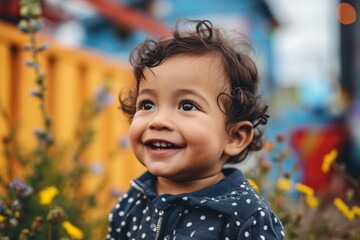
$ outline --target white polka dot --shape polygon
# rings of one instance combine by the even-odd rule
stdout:
[[[260,212],[261,216],[265,216],[265,213],[262,211]]]
[[[231,240],[227,237],[225,237],[225,240]]]
[[[245,231],[244,235],[245,237],[249,237],[249,232],[247,231]]]
[[[133,231],[136,231],[138,228],[138,226],[136,225],[133,226]]]
[[[234,191],[232,191],[231,194],[232,195],[236,194],[236,192]]]
[[[182,199],[185,201],[189,200],[188,199],[188,197],[183,197]]]
[[[127,198],[128,196],[128,194],[126,193],[121,197],[123,198]]]
[[[207,200],[203,200],[199,203],[205,203],[206,201]]]
[[[237,216],[238,214],[237,210],[236,212],[235,210],[234,215]]]
[[[243,185],[240,185],[241,188],[245,188],[245,185],[241,184]]]
[[[126,224],[125,220],[124,222],[123,220],[121,223],[121,226],[125,226]]]
[[[193,237],[196,231],[193,231],[190,235],[190,237]]]
[[[129,237],[131,236],[131,233],[129,232],[128,231],[126,235],[128,236],[126,237]]]
[[[261,240],[265,240],[265,237],[262,235],[260,235]]]
[[[124,216],[125,212],[124,214],[124,211],[120,211],[119,214],[119,216]]]
[[[139,228],[140,231],[142,229],[142,225],[140,225]]]
[[[108,217],[109,221],[112,222],[113,218],[113,214],[111,212]]]
[[[236,221],[236,225],[239,226],[240,226],[241,223],[238,221]]]
[[[140,205],[141,201],[139,200],[137,200],[136,203],[136,205]]]
[[[146,233],[143,233],[141,236],[142,239],[145,239],[146,237]]]
[[[135,215],[132,220],[134,222],[136,222],[137,218]]]
[[[265,231],[269,228],[268,227],[267,225],[264,225],[263,228]]]
[[[209,231],[213,231],[214,229],[214,227],[209,227],[208,229]]]
[[[232,205],[233,206],[237,206],[237,203],[233,202]]]
[[[118,228],[117,227],[116,232],[120,233],[122,231],[120,230],[122,229]]]
[[[118,204],[120,203],[116,204],[115,208],[117,209],[120,208],[120,204]]]
[[[255,224],[257,223],[255,219],[253,222],[253,225],[257,225]]]
[[[129,198],[128,202],[131,203],[134,201],[134,198],[130,197],[132,198]]]
[[[229,228],[230,224],[228,223],[226,226],[226,228]]]
[[[166,200],[163,196],[161,199],[161,201],[166,202]]]
[[[223,214],[219,214],[218,216],[219,218],[223,217]]]
[[[190,211],[187,209],[186,209],[184,210],[184,214],[186,214]]]
[[[192,224],[192,222],[189,222],[185,225],[188,227],[190,227]]]
[[[201,220],[205,220],[206,218],[203,214],[200,218]]]
[[[146,219],[146,221],[150,221],[151,217],[149,216],[147,216]]]
[[[275,216],[274,220],[276,224],[278,221],[278,220]]]
[[[285,235],[283,231],[282,230],[281,233],[284,237]]]
[[[251,203],[251,199],[247,199],[246,201],[249,205]]]

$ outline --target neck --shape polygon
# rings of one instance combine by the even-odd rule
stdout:
[[[184,193],[188,193],[200,190],[211,186],[215,184],[225,177],[223,173],[221,172],[222,171],[210,176],[198,179],[196,179],[185,181],[175,181],[173,180],[160,177],[157,178],[157,187],[156,185],[158,195],[167,194],[171,194],[175,195]]]

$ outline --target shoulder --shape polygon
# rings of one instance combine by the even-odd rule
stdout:
[[[249,217],[247,220],[242,223],[238,233],[238,239],[242,239],[245,237],[249,237],[249,239],[285,239],[285,234],[284,229],[282,224],[278,217],[268,208],[263,208],[265,209],[260,209]]]

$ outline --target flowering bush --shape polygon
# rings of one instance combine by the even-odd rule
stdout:
[[[360,239],[360,208],[359,203],[360,183],[346,173],[340,163],[335,162],[339,152],[335,148],[322,158],[321,172],[328,174],[332,171],[332,179],[329,183],[328,188],[317,192],[312,188],[299,182],[295,184],[292,179],[295,173],[299,170],[299,166],[294,166],[292,169],[285,171],[285,163],[288,159],[289,154],[285,149],[285,139],[283,135],[278,135],[274,141],[268,141],[265,145],[263,150],[256,158],[258,162],[254,168],[246,172],[249,181],[267,200],[282,221],[286,230],[286,239],[317,239]],[[348,186],[345,190],[335,186],[345,183],[346,182]],[[270,171],[270,166],[277,167],[276,171]],[[270,174],[275,172],[277,173],[277,178]]]
[[[45,75],[39,64],[39,55],[47,48],[47,44],[36,45],[36,34],[41,29],[42,23],[40,19],[41,11],[39,0],[21,0],[21,14],[23,18],[19,24],[20,31],[26,34],[29,38],[30,43],[23,48],[31,53],[31,59],[24,63],[35,71],[35,80],[37,89],[31,90],[31,95],[38,100],[41,113],[43,126],[34,130],[34,140],[38,145],[30,152],[24,152],[17,140],[16,130],[9,119],[7,112],[0,108],[1,114],[8,124],[9,134],[3,137],[4,155],[8,166],[20,165],[22,170],[19,176],[13,179],[9,179],[5,176],[0,175],[0,240],[61,239],[90,239],[94,232],[106,230],[107,223],[106,218],[87,221],[87,213],[97,205],[97,190],[90,193],[84,192],[78,193],[82,185],[82,178],[90,169],[81,162],[82,155],[94,138],[94,131],[91,126],[92,120],[97,117],[112,99],[109,94],[110,86],[106,84],[98,89],[93,98],[86,103],[80,112],[79,123],[74,147],[66,150],[55,141],[52,130],[52,120],[46,110],[45,93],[46,89],[44,85]],[[70,155],[72,156],[72,163],[67,166],[63,166],[64,158]],[[70,154],[63,153],[70,150]],[[96,189],[102,189],[99,185]]]

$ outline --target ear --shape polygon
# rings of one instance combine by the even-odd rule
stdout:
[[[248,121],[241,121],[236,124],[232,129],[230,133],[231,133],[231,135],[227,142],[225,146],[224,153],[229,156],[235,156],[243,151],[251,142],[253,138],[254,132],[254,128],[252,123]]]

